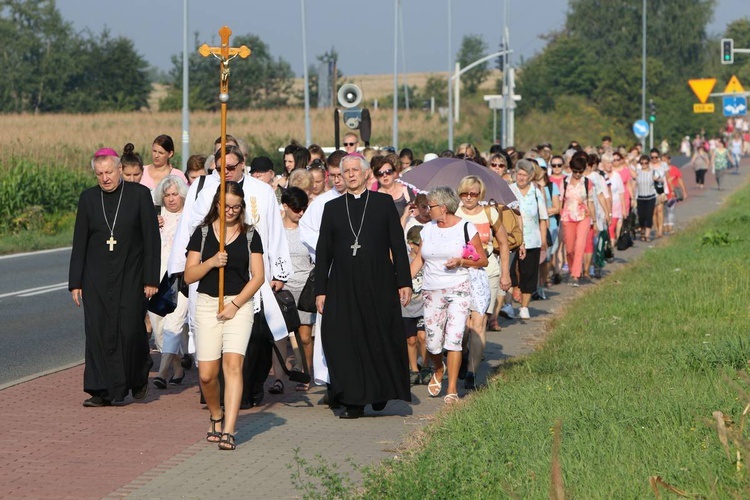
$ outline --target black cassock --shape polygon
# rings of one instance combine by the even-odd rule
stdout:
[[[370,191],[356,255],[352,256],[355,237],[350,226],[346,205],[348,200],[350,219],[355,233],[359,229],[368,191],[356,198],[349,193],[325,204],[316,252],[315,282],[317,295],[326,295],[322,325],[322,344],[330,375],[331,394],[334,400],[346,405],[363,405],[395,399],[411,401],[407,349],[398,292],[399,288],[412,286],[405,241],[396,208],[391,196]]]
[[[148,374],[152,364],[144,321],[147,303],[144,293],[144,285],[158,286],[160,279],[160,238],[155,210],[149,188],[122,180],[119,187],[112,192],[104,192],[97,186],[84,191],[80,196],[75,227],[69,274],[69,289],[82,289],[86,340],[85,351],[84,391],[94,396],[106,396],[116,401],[123,401],[129,390],[148,383]],[[109,251],[110,232],[105,221],[102,204],[102,193],[109,226],[113,224],[121,191],[122,199],[114,230],[114,251]]]

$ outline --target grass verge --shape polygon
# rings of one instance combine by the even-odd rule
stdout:
[[[363,496],[395,498],[540,498],[553,496],[553,462],[562,470],[564,492],[576,498],[647,498],[664,482],[688,494],[712,498],[748,498],[750,483],[743,463],[750,448],[738,425],[748,401],[746,376],[750,349],[747,333],[750,317],[746,294],[750,286],[749,252],[750,193],[745,190],[732,195],[725,208],[671,239],[669,244],[649,251],[637,262],[612,274],[606,281],[571,304],[563,317],[555,321],[544,348],[525,358],[515,360],[459,410],[444,414],[423,432],[417,449],[366,474]],[[720,411],[730,419],[728,453],[711,424],[713,411]],[[555,422],[561,421],[559,455],[553,454]]]

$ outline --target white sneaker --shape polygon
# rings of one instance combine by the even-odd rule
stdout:
[[[520,319],[530,319],[529,309],[526,307],[522,307],[520,308],[519,309],[519,315]]]
[[[510,303],[506,303],[501,307],[500,312],[504,316],[509,319],[513,319],[515,318],[515,314],[512,306]]]

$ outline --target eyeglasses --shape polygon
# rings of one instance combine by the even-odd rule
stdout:
[[[336,174],[329,173],[329,178],[333,180],[340,179],[344,178],[342,177],[344,176],[340,173]]]
[[[653,161],[654,159],[658,160],[660,158],[657,156],[650,156],[650,157]]]
[[[561,163],[551,163],[551,167],[554,168],[562,168],[563,166],[563,164]]]
[[[226,165],[225,168],[228,172],[232,172],[236,170],[240,163],[239,161],[238,163],[237,163],[233,165]]]
[[[501,168],[508,168],[506,167],[508,166],[503,163],[492,163],[490,164],[492,167]]]
[[[356,142],[344,142],[343,145],[349,147],[354,146],[358,143]]]
[[[307,207],[299,207],[297,208],[289,206],[289,208],[293,213],[298,214],[307,210]]]
[[[473,198],[475,199],[479,197],[480,193],[478,192],[463,192],[465,193],[461,193],[458,195],[462,198]]]
[[[396,172],[392,169],[388,169],[386,170],[382,170],[375,173],[376,177],[382,177],[388,175],[392,175]]]
[[[232,206],[233,205],[225,205],[225,211],[227,212],[231,212],[235,213],[240,211],[242,209],[242,205],[240,204]]]
[[[433,205],[426,205],[430,208],[428,209],[433,209],[433,208],[441,206],[439,204],[435,204]]]

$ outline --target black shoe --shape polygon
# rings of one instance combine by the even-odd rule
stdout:
[[[184,376],[184,375],[178,378],[173,376],[174,377],[170,378],[169,383],[175,385],[179,385],[182,383]]]
[[[86,400],[81,404],[85,407],[103,407],[112,405],[112,400],[108,399],[98,396],[93,396]]]
[[[360,406],[346,406],[346,408],[339,416],[339,418],[346,419],[356,419],[364,415],[364,407]]]
[[[154,386],[155,386],[160,389],[166,389],[167,387],[167,383],[164,379],[160,377],[156,377],[153,382]]]
[[[331,390],[327,389],[323,397],[318,403],[320,405],[328,405],[330,409],[338,409],[342,407],[342,405],[334,401],[329,392]]]
[[[241,410],[250,409],[254,406],[252,401],[246,402],[248,401],[242,401],[240,405],[240,408]]]
[[[475,377],[474,373],[468,372],[464,384],[464,388],[471,391],[476,390]]]
[[[186,354],[182,357],[181,362],[181,366],[186,370],[190,370],[194,365],[194,361],[193,356],[189,354]]]
[[[140,401],[145,399],[148,393],[148,388],[149,384],[147,383],[143,385],[143,386],[135,388],[132,389],[132,395],[134,399]]]
[[[373,410],[378,412],[384,410],[387,404],[387,401],[384,402],[372,403],[372,406],[371,404]]]

